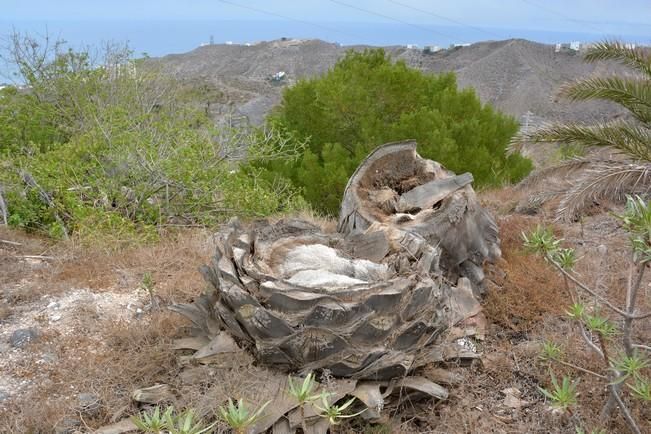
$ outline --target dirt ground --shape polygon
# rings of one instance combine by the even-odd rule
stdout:
[[[124,419],[143,410],[130,398],[133,390],[165,382],[176,392],[171,400],[176,407],[192,407],[208,419],[214,419],[216,407],[230,397],[255,396],[256,387],[264,383],[269,370],[255,365],[246,354],[231,367],[188,366],[170,344],[185,333],[187,324],[164,306],[193,299],[206,288],[197,267],[209,261],[213,250],[212,235],[202,229],[171,234],[154,245],[112,251],[53,242],[0,226],[0,433],[60,433],[87,432]],[[587,349],[565,311],[571,302],[560,277],[542,260],[522,250],[521,234],[543,222],[551,225],[552,211],[543,209],[533,216],[512,213],[519,193],[508,189],[483,193],[482,202],[496,214],[501,232],[503,258],[500,263],[489,267],[490,288],[483,302],[489,325],[484,342],[480,342],[483,357],[468,366],[443,366],[457,374],[460,380],[448,386],[451,398],[444,402],[418,402],[411,408],[389,409],[382,424],[369,424],[358,418],[337,427],[335,432],[508,433],[575,433],[577,424],[587,430],[603,428],[610,432],[628,432],[622,417],[616,415],[606,427],[599,426],[598,415],[606,395],[603,383],[573,368],[540,360],[540,351],[545,340],[559,343],[565,359],[586,369],[603,373],[603,367]],[[621,304],[627,276],[627,237],[605,205],[578,223],[553,225],[556,233],[579,252],[578,274],[588,283]],[[579,405],[572,416],[553,411],[538,388],[550,386],[550,367],[559,377],[567,373],[578,379]],[[635,417],[651,433],[651,410],[627,398]],[[651,321],[640,321],[634,333],[637,342],[651,342]],[[12,343],[12,334],[19,329],[31,329],[32,340],[17,346]],[[641,308],[651,309],[651,283],[645,281],[640,294]],[[142,278],[151,273],[154,291],[147,291]],[[438,365],[423,370],[422,375],[435,379]],[[225,427],[217,426],[218,432],[226,432]]]

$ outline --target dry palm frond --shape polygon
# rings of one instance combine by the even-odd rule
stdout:
[[[592,77],[578,80],[574,82],[563,85],[559,92],[560,95],[567,98],[571,101],[580,101],[598,99],[610,101],[618,104],[629,110],[640,122],[647,123],[651,123],[651,84],[648,79],[623,78],[615,76],[610,77]]]
[[[518,189],[522,189],[531,187],[537,185],[541,182],[551,177],[564,178],[573,173],[579,170],[584,169],[594,163],[594,160],[587,158],[573,158],[562,162],[560,164],[544,168],[533,172],[519,183],[517,186]]]
[[[510,146],[511,150],[519,150],[526,143],[552,143],[559,142],[587,147],[596,146],[602,147],[607,146],[618,150],[636,159],[647,161],[651,161],[651,130],[645,126],[622,121],[617,121],[589,126],[575,123],[546,124],[535,130],[527,132],[521,132],[512,139]]]
[[[590,168],[583,171],[577,180],[576,184],[564,194],[557,210],[557,218],[564,220],[571,220],[596,201],[606,199],[621,200],[628,194],[648,194],[651,189],[651,164],[642,164],[606,161],[594,163]]]
[[[617,41],[605,41],[594,44],[588,51],[584,57],[585,61],[590,62],[605,60],[615,60],[650,77],[651,77],[651,57],[643,48],[633,48]]]
[[[526,201],[520,202],[516,208],[516,212],[523,213],[539,209],[541,206],[550,201],[561,197],[567,193],[567,188],[557,188],[555,189],[549,189],[533,192],[530,193]]]

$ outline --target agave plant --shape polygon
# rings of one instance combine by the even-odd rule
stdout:
[[[588,63],[609,60],[616,61],[632,69],[635,74],[630,76],[588,77],[566,84],[560,90],[560,95],[572,101],[603,100],[615,103],[627,110],[631,115],[623,119],[589,125],[577,123],[551,123],[531,131],[523,131],[512,140],[511,149],[517,150],[527,143],[561,143],[574,147],[607,147],[617,152],[619,157],[611,159],[576,158],[532,174],[526,184],[530,184],[553,174],[573,174],[573,180],[567,187],[554,192],[546,192],[539,199],[545,201],[555,197],[561,198],[557,211],[557,218],[567,220],[575,218],[595,201],[604,199],[623,200],[627,194],[647,194],[651,184],[651,55],[647,49],[633,47],[619,42],[604,41],[595,45],[589,49],[584,58]]]

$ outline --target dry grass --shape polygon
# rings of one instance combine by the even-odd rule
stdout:
[[[197,288],[203,287],[203,282],[197,269],[208,260],[214,251],[211,234],[205,230],[188,230],[177,232],[164,238],[155,244],[133,247],[116,252],[104,249],[76,246],[72,251],[72,259],[61,263],[51,279],[63,288],[73,285],[88,287],[94,290],[100,291],[112,288],[127,288],[139,285],[145,272],[151,273],[159,296],[167,300],[182,301],[197,294]]]
[[[525,251],[522,245],[522,232],[527,233],[534,229],[538,222],[536,218],[521,216],[504,217],[499,222],[502,245],[502,259],[498,267],[490,270],[489,278],[493,281],[485,301],[484,308],[490,320],[514,331],[529,331],[548,315],[557,315],[562,313],[566,306],[561,303],[550,303],[550,300],[569,300],[569,294],[565,293],[562,278],[541,258]]]
[[[542,259],[523,251],[521,236],[542,221],[540,216],[513,215],[499,219],[504,261],[487,271],[492,282],[484,304],[489,324],[482,361],[454,370],[464,376],[461,384],[450,387],[450,399],[445,402],[423,402],[390,414],[384,424],[370,425],[355,419],[339,427],[336,432],[387,433],[391,432],[472,433],[574,433],[576,421],[552,414],[537,387],[549,387],[549,365],[538,358],[543,341],[560,342],[566,360],[599,373],[605,369],[587,349],[564,312],[569,302],[562,280]],[[126,322],[107,321],[93,305],[77,307],[74,334],[46,333],[29,351],[30,355],[15,366],[14,372],[35,385],[0,412],[0,432],[48,433],[70,420],[78,420],[84,432],[143,410],[129,399],[134,389],[160,383],[170,384],[177,395],[171,402],[178,408],[193,407],[212,421],[216,407],[229,397],[243,397],[254,404],[269,378],[269,371],[246,361],[237,368],[219,368],[212,366],[187,366],[180,363],[179,354],[170,350],[169,342],[183,332],[184,324],[177,316],[166,312],[149,314],[144,319]],[[50,245],[19,233],[5,232],[0,238],[25,241],[25,250],[1,247],[6,256],[46,251],[61,259],[34,270],[24,263],[0,278],[16,296],[0,307],[0,321],[11,319],[14,312],[46,293],[60,293],[70,288],[91,288],[95,293],[131,291],[141,284],[144,273],[151,273],[162,303],[187,301],[201,292],[205,284],[196,269],[214,253],[210,234],[203,231],[187,231],[164,238],[157,244],[124,249],[119,252],[65,245]],[[604,288],[605,293],[619,300],[625,277],[627,240],[617,225],[602,215],[579,224],[556,226],[555,231],[580,252],[579,273]],[[598,414],[606,396],[602,381],[555,363],[551,367],[557,376],[568,375],[580,380],[577,416],[586,428],[598,428]],[[76,395],[87,391],[100,397],[100,411],[92,417],[79,415]],[[527,405],[518,409],[505,408],[502,390],[511,387],[519,389]],[[491,202],[510,208],[511,192],[494,192]],[[648,342],[651,334],[650,324],[638,324],[637,337]],[[609,432],[626,432],[625,423],[617,416],[607,428]],[[307,217],[318,225],[333,230],[335,222],[312,215]],[[649,420],[649,410],[634,402],[633,411],[642,420]],[[603,244],[607,246],[610,260],[605,263],[593,253]],[[54,362],[40,364],[38,354],[54,353]],[[648,307],[648,285],[643,294]]]
[[[138,388],[172,380],[179,371],[178,356],[170,348],[171,339],[179,334],[180,326],[184,324],[178,316],[167,312],[155,314],[145,323],[125,323],[101,322],[88,329],[102,328],[103,341],[98,341],[95,334],[72,334],[68,336],[45,336],[29,350],[37,354],[46,349],[54,352],[54,362],[46,365],[32,359],[27,361],[18,373],[25,379],[34,379],[39,381],[38,387],[12,401],[11,405],[0,412],[0,432],[7,433],[29,432],[38,433],[48,433],[68,419],[76,420],[90,430],[138,412],[130,398],[131,393]],[[100,407],[96,415],[86,415],[80,413],[76,396],[80,393],[91,393],[99,397]]]

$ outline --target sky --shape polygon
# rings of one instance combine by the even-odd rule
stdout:
[[[13,30],[54,33],[74,44],[95,44],[101,41],[130,41],[136,51],[146,51],[152,55],[189,51],[212,37],[216,42],[233,41],[242,43],[286,37],[319,38],[348,45],[353,44],[389,45],[414,43],[443,45],[519,37],[549,43],[573,40],[597,40],[617,38],[632,42],[651,44],[651,0],[349,0],[62,0],[0,0],[0,37]]]
[[[531,27],[553,30],[563,29],[583,23],[613,30],[618,28],[623,31],[628,24],[645,24],[647,29],[651,31],[651,0],[428,0],[247,0],[39,0],[0,0],[0,6],[3,18],[7,20],[245,20],[268,20],[277,18],[269,13],[274,13],[303,20],[340,22],[345,21],[363,21],[372,22],[393,21],[381,15],[418,24],[429,23],[447,23],[440,16],[471,25],[495,27]],[[264,10],[270,14],[258,12],[252,9]]]

